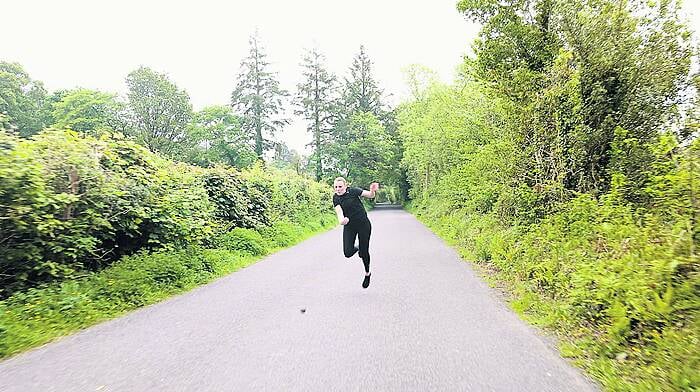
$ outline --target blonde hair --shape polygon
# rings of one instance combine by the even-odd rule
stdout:
[[[335,177],[334,183],[337,182],[342,182],[347,185],[347,181],[342,177],[337,177],[336,179]]]

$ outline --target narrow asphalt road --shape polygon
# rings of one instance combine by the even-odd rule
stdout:
[[[0,392],[56,391],[470,391],[592,391],[598,388],[557,355],[544,338],[520,321],[452,250],[407,212],[398,209],[380,208],[369,213],[374,228],[370,248],[373,274],[370,288],[362,289],[363,267],[359,257],[343,258],[340,227],[275,254],[243,270],[192,291],[0,363]]]

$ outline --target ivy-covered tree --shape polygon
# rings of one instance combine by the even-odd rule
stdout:
[[[689,75],[691,58],[694,50],[689,31],[679,17],[680,3],[673,1],[653,3],[631,1],[621,8],[618,1],[586,1],[579,2],[562,2],[557,9],[561,15],[564,36],[573,53],[573,65],[577,68],[580,81],[581,120],[588,131],[581,143],[584,158],[577,169],[591,168],[591,186],[602,187],[592,182],[600,178],[606,188],[610,172],[608,168],[616,128],[621,127],[632,132],[631,136],[638,139],[642,144],[656,141],[661,127],[672,120],[677,107],[685,98],[680,92],[686,89],[690,83]],[[636,158],[631,157],[631,167],[621,169],[636,182],[644,182],[635,163]]]
[[[254,142],[256,155],[262,161],[264,152],[274,147],[273,137],[284,125],[288,124],[288,120],[279,116],[283,112],[282,99],[289,94],[281,88],[275,74],[269,70],[270,63],[266,61],[267,56],[256,33],[249,38],[250,48],[249,55],[241,62],[241,71],[238,77],[238,81],[231,97],[232,106],[242,120],[241,124],[243,131],[247,133]]]
[[[486,81],[515,103],[513,128],[524,147],[519,167],[523,168],[519,176],[533,186],[559,188],[562,196],[567,190],[601,193],[609,189],[611,149],[617,126],[626,129],[644,145],[655,140],[660,127],[672,119],[673,108],[684,98],[680,93],[690,82],[688,76],[692,50],[689,33],[679,17],[680,4],[675,1],[652,2],[603,0],[566,1],[561,0],[461,0],[457,8],[471,19],[483,24],[479,39],[474,46],[476,58],[469,61],[469,70],[480,79]],[[634,166],[622,170],[627,174],[639,177]]]
[[[328,163],[330,146],[333,140],[332,135],[333,126],[337,119],[338,98],[337,93],[336,77],[325,68],[325,57],[319,52],[317,48],[313,48],[304,55],[302,66],[304,79],[298,84],[295,102],[297,109],[294,114],[303,116],[307,123],[307,130],[312,134],[312,157],[314,161],[316,181],[320,181],[324,176],[324,162]]]
[[[187,92],[178,88],[165,74],[158,73],[146,67],[141,67],[128,75],[126,81],[128,89],[128,107],[130,111],[129,122],[130,122],[129,133],[135,137],[137,141],[146,146],[152,151],[158,151],[171,156],[175,156],[186,148],[186,129],[192,116],[192,107]]]

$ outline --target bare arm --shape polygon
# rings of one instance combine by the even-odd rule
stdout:
[[[379,184],[375,182],[370,185],[370,189],[368,192],[367,190],[363,190],[361,196],[365,197],[366,198],[373,198],[376,196],[376,192],[379,188]]]
[[[365,197],[366,198],[374,198],[375,196],[375,192],[373,191],[363,190],[361,196]]]
[[[344,216],[342,208],[340,205],[336,205],[338,206],[335,206],[335,210],[338,220],[339,224],[344,225],[348,223],[349,221],[349,219],[348,218]]]

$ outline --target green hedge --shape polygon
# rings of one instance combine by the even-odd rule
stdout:
[[[98,271],[121,257],[144,249],[175,248],[198,244],[208,246],[213,238],[234,228],[266,228],[279,220],[298,222],[307,214],[315,215],[330,210],[330,191],[320,184],[295,174],[256,167],[244,172],[222,167],[206,169],[167,160],[130,141],[114,136],[98,139],[63,130],[47,130],[29,139],[20,139],[0,130],[0,254],[5,255],[0,261],[0,298],[49,282],[83,275],[89,271]]]

